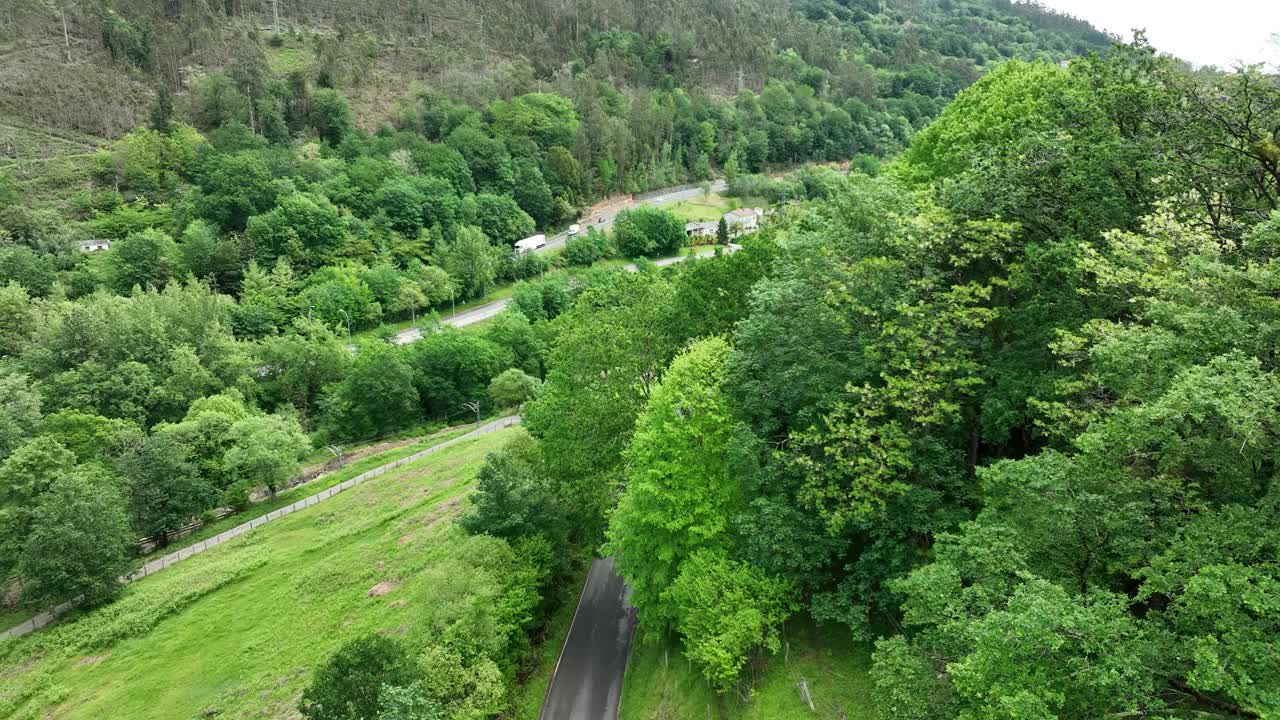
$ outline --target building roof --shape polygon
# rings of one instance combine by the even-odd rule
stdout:
[[[749,208],[738,208],[725,213],[725,217],[740,218],[749,218],[754,217],[758,214],[756,210]]]

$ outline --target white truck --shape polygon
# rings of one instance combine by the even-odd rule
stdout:
[[[519,254],[535,251],[546,246],[546,236],[543,234],[538,234],[533,236],[520,240],[515,243],[515,251]]]
[[[578,224],[571,224],[568,229],[567,234],[570,238],[579,234],[581,229]]]

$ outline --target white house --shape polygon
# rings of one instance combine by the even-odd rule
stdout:
[[[690,238],[701,237],[714,237],[717,231],[718,221],[695,222],[687,222],[685,226],[686,237]]]
[[[724,219],[731,233],[736,235],[754,231],[758,228],[760,217],[764,214],[760,208],[739,208],[724,214]]]
[[[79,242],[79,248],[81,252],[93,252],[110,250],[110,242],[106,239],[90,239]]]

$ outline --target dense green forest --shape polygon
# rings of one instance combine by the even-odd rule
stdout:
[[[590,286],[556,320],[544,388],[523,413],[538,446],[496,460],[476,502],[493,518],[535,506],[540,523],[507,531],[603,542],[629,582],[643,628],[673,634],[711,684],[730,695],[778,650],[785,620],[800,614],[874,644],[876,711],[884,718],[1257,718],[1280,711],[1280,520],[1277,493],[1277,304],[1280,84],[1255,70],[1197,78],[1140,44],[1070,64],[1007,63],[966,91],[878,179],[854,174],[827,199],[794,209],[734,255],[667,275],[640,274]]]

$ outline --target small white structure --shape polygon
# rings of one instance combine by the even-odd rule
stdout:
[[[515,243],[515,251],[521,254],[537,250],[546,246],[546,237],[543,233],[520,240]]]
[[[739,208],[724,214],[724,219],[731,233],[736,235],[754,231],[758,228],[760,217],[764,214],[760,208]]]
[[[578,224],[571,224],[568,229],[567,235],[571,237],[579,234],[581,229]]]
[[[704,237],[714,237],[717,231],[718,221],[695,222],[686,222],[685,229],[687,238]]]
[[[110,242],[106,239],[90,239],[79,242],[79,248],[81,252],[90,252],[105,251],[110,249]]]

